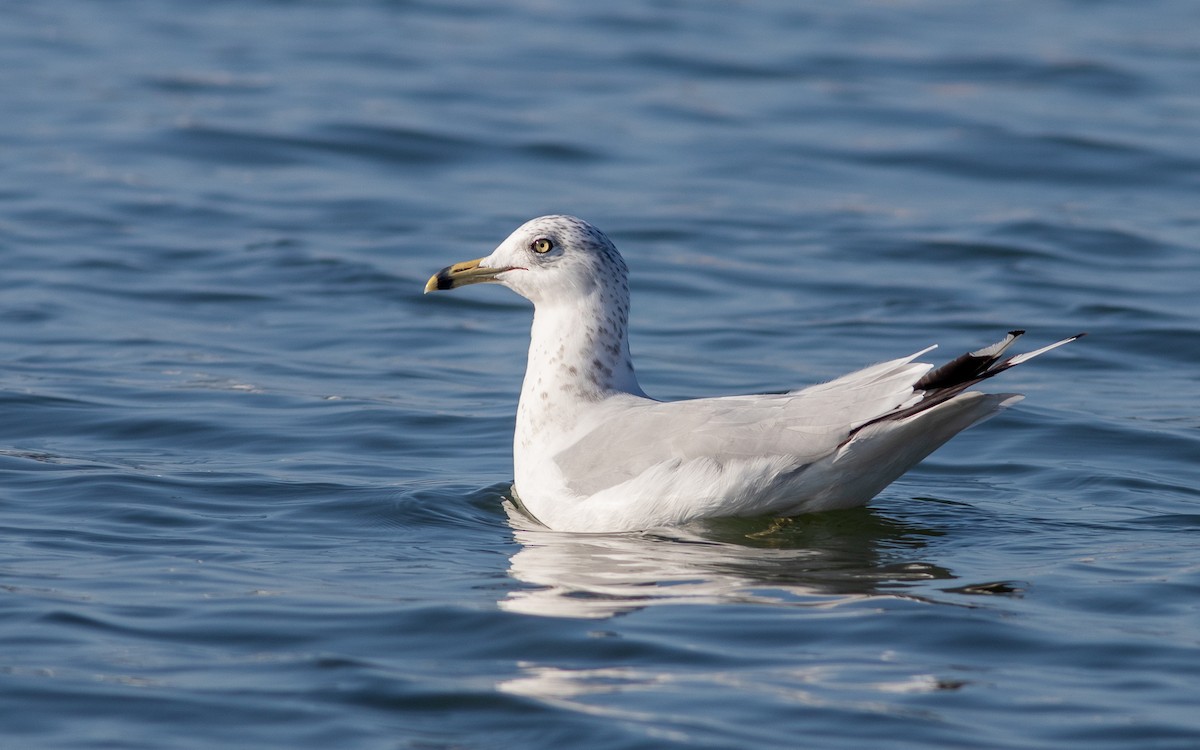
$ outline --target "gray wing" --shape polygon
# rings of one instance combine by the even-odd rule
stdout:
[[[832,453],[860,426],[915,403],[920,398],[913,386],[932,366],[911,361],[922,353],[876,365],[827,383],[783,394],[728,397],[672,402],[639,401],[621,409],[553,457],[572,490],[587,496],[630,479],[663,462],[681,464],[691,459],[707,458],[720,463],[767,456],[786,456],[799,468]]]

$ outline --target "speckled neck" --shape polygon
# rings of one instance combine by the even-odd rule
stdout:
[[[596,289],[570,303],[569,309],[563,309],[562,303],[541,304],[536,308],[532,326],[527,368],[517,414],[517,440],[519,449],[523,435],[534,435],[548,424],[559,423],[560,430],[569,430],[582,408],[618,393],[644,395],[635,376],[627,340],[628,299],[621,289]]]

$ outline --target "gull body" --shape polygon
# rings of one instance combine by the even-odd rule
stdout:
[[[638,384],[628,346],[629,297],[626,265],[611,241],[600,230],[573,216],[546,216],[526,222],[486,257],[449,266],[428,280],[426,292],[485,282],[502,284],[534,303],[527,368],[518,405],[514,442],[514,492],[526,511],[551,529],[586,532],[628,531],[681,524],[700,519],[737,516],[785,516],[864,505],[890,483],[959,432],[1023,397],[1017,394],[990,394],[965,390],[977,382],[1079,337],[1075,336],[1028,353],[1003,359],[1003,353],[1024,332],[1012,331],[999,343],[959,357],[939,368],[915,360],[934,346],[903,358],[877,364],[826,383],[786,393],[662,402],[649,398]]]

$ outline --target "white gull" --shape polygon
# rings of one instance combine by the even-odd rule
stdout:
[[[647,397],[637,382],[628,345],[629,301],[626,264],[608,237],[588,223],[570,216],[546,216],[526,222],[486,257],[449,266],[428,280],[426,292],[485,282],[500,283],[535,304],[528,361],[518,408],[514,441],[514,493],[526,512],[551,529],[586,532],[628,531],[681,524],[700,519],[737,516],[787,516],[863,505],[897,478],[959,432],[1022,398],[1019,394],[991,394],[966,390],[969,386],[1084,335],[1073,336],[1033,351],[1003,359],[1003,354],[1023,332],[1012,331],[1000,342],[957,358],[939,368],[915,360],[934,346],[903,358],[877,364],[823,384],[784,393],[661,402]]]

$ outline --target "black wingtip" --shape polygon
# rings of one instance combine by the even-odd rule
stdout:
[[[1012,330],[1006,339],[983,349],[962,355],[939,367],[930,370],[913,385],[914,391],[925,391],[916,404],[890,413],[865,423],[851,433],[851,437],[867,426],[878,422],[904,419],[952,399],[971,386],[1042,354],[1074,341],[1087,335],[1083,332],[1033,351],[1011,357],[1001,362],[997,361],[1003,353],[1025,330]]]

